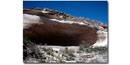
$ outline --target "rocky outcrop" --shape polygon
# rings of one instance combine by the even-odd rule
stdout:
[[[33,8],[29,9],[23,9],[24,23],[24,33],[23,31],[24,38],[27,38],[34,42],[39,44],[40,43],[44,45],[44,44],[53,45],[70,46],[83,44],[87,46],[93,45],[95,43],[100,39],[105,39],[105,36],[104,38],[100,38],[104,36],[102,33],[102,36],[100,32],[99,34],[98,31],[105,32],[103,31],[107,32],[107,25],[106,25],[102,23],[97,21],[93,21],[86,18],[80,18],[69,15],[68,14],[46,8],[42,10],[43,9],[37,8]]]

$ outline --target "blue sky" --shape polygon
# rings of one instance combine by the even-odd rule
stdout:
[[[90,18],[88,19],[100,21],[106,24],[107,24],[108,20],[108,10],[107,1],[24,1],[23,4],[23,8],[48,8],[56,10],[72,15],[72,16],[81,17]]]

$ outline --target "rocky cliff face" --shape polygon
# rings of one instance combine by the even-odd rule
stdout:
[[[26,8],[28,9],[23,9],[23,19],[24,23],[23,34],[24,39],[23,42],[24,43],[23,48],[23,57],[24,63],[107,63],[108,61],[108,56],[107,37],[107,32],[108,27],[107,24],[104,24],[98,21],[93,21],[87,18],[80,17],[76,17],[54,10],[49,9],[47,8],[43,9],[37,8]]]
[[[30,39],[32,41],[38,43],[53,45],[61,45],[70,46],[84,44],[88,46],[95,44],[94,46],[97,46],[100,42],[104,42],[107,38],[107,31],[108,27],[107,24],[104,24],[98,21],[93,21],[87,18],[77,17],[72,16],[65,13],[60,12],[55,10],[47,9],[49,8],[44,8],[43,10],[39,8],[32,8],[28,9],[23,9],[24,23],[24,37],[26,37]],[[107,44],[106,42],[105,46]],[[63,44],[60,44],[61,43]]]

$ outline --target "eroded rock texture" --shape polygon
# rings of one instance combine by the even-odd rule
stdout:
[[[36,42],[34,43],[45,45],[45,44],[49,45],[53,45],[68,46],[76,46],[82,44],[86,45],[87,46],[93,45],[95,43],[99,40],[101,36],[98,35],[97,31],[101,30],[105,31],[103,30],[107,29],[107,26],[105,24],[98,22],[95,21],[93,22],[90,20],[86,18],[80,18],[74,17],[70,15],[64,13],[58,12],[60,11],[51,10],[46,8],[42,10],[43,9],[39,9],[33,8],[35,9],[23,9],[24,23],[24,29],[23,34],[24,38],[27,38],[33,42]],[[100,39],[106,39],[104,38],[106,37],[102,38]]]

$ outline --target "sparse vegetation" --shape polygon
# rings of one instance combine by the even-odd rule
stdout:
[[[24,42],[24,50],[23,48],[24,54],[24,62],[27,63],[67,63],[67,62],[71,63],[72,61],[72,64],[75,60],[76,63],[100,63],[104,62],[102,63],[107,63],[107,54],[108,48],[104,47],[96,48],[91,48],[93,47],[86,48],[83,46],[79,46],[79,49],[76,50],[75,47],[70,48],[68,47],[60,47],[63,49],[58,48],[57,46],[57,49],[60,49],[59,51],[53,48],[54,47],[44,46],[42,48],[42,44],[41,46],[39,46],[36,44],[32,42],[27,39],[24,39],[23,44]],[[91,58],[91,60],[87,60],[89,59]]]

